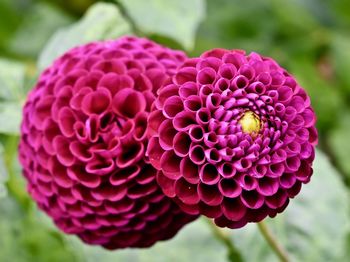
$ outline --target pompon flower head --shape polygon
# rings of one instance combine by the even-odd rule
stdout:
[[[129,247],[147,247],[159,240],[169,239],[183,226],[197,217],[181,211],[175,203],[163,194],[156,181],[156,171],[145,156],[145,152],[148,141],[146,137],[147,119],[157,89],[167,82],[176,69],[185,59],[184,53],[168,49],[148,40],[134,37],[125,37],[115,41],[92,43],[72,49],[57,60],[53,65],[43,72],[36,86],[30,93],[24,106],[19,153],[24,175],[28,182],[28,190],[41,209],[51,216],[59,228],[67,233],[76,234],[86,243],[100,245],[110,249]]]
[[[166,195],[173,198],[183,210],[191,214],[201,214],[214,219],[216,224],[221,227],[239,228],[250,222],[259,222],[267,216],[273,217],[286,208],[290,199],[297,195],[303,183],[309,182],[312,172],[312,163],[314,159],[314,148],[317,143],[317,131],[315,127],[315,115],[308,96],[291,75],[272,59],[253,53],[246,55],[243,51],[235,50],[214,49],[205,53],[198,58],[189,59],[179,69],[170,84],[164,86],[158,91],[159,95],[154,104],[154,109],[149,118],[149,133],[152,137],[149,142],[147,153],[153,166],[158,169],[157,181]]]

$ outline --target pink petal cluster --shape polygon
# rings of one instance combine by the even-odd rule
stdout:
[[[149,117],[149,131],[152,135],[147,151],[153,166],[158,169],[157,180],[165,195],[174,199],[182,209],[190,214],[201,214],[214,219],[215,223],[220,227],[239,228],[250,222],[259,222],[267,216],[273,217],[286,208],[290,199],[298,194],[302,185],[310,180],[317,141],[316,119],[308,96],[291,75],[273,60],[255,53],[247,55],[241,50],[214,49],[205,53],[198,58],[189,59],[179,68],[169,84],[160,88],[153,110]],[[248,111],[258,117],[261,124],[258,134],[244,132],[240,120]]]
[[[24,175],[28,182],[28,190],[41,209],[51,216],[59,228],[68,234],[76,234],[86,243],[100,245],[110,249],[129,247],[147,247],[159,240],[170,239],[183,226],[197,217],[181,211],[177,205],[163,194],[156,181],[156,170],[150,165],[145,153],[148,141],[146,132],[148,116],[157,90],[174,74],[176,69],[186,58],[183,52],[171,50],[146,39],[131,37],[125,37],[118,40],[93,43],[75,48],[64,54],[50,67],[43,72],[36,86],[30,93],[24,108],[19,153]]]

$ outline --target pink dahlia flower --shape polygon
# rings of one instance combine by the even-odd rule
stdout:
[[[182,209],[190,214],[201,214],[215,219],[215,223],[220,227],[239,228],[250,222],[259,222],[267,216],[273,217],[284,210],[291,199],[300,191],[302,184],[308,182],[312,174],[312,167],[317,140],[316,119],[308,96],[291,75],[270,58],[263,57],[256,53],[245,55],[244,51],[215,49],[205,53],[198,58],[189,59],[179,69],[172,79],[172,83],[164,86],[158,91],[159,95],[154,104],[154,109],[149,118],[150,133],[154,135],[150,140],[147,153],[153,166],[158,169],[157,180],[164,193],[175,200]]]
[[[28,182],[28,190],[41,209],[51,216],[58,227],[66,233],[76,234],[86,243],[100,245],[110,249],[129,247],[147,247],[159,240],[172,238],[180,228],[196,218],[181,211],[177,205],[163,194],[156,181],[156,171],[145,156],[145,152],[148,141],[146,136],[147,120],[151,105],[155,98],[155,92],[175,73],[176,67],[186,59],[184,53],[168,49],[148,40],[134,37],[125,37],[115,41],[92,43],[72,49],[61,57],[50,67],[43,72],[36,86],[30,93],[24,108],[19,153],[24,175]]]

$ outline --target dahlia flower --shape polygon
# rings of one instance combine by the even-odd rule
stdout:
[[[84,242],[103,246],[110,249],[129,247],[147,247],[159,240],[169,239],[182,227],[197,217],[185,213],[169,198],[163,194],[156,181],[156,171],[150,164],[145,152],[148,141],[146,132],[148,115],[157,90],[174,74],[176,69],[185,59],[184,53],[163,47],[149,40],[132,37],[125,37],[118,40],[92,43],[72,49],[55,61],[53,65],[44,71],[34,89],[30,92],[23,110],[19,156],[28,185],[29,192],[40,208],[50,215],[57,226],[66,233],[78,235]]]
[[[273,217],[286,208],[290,199],[297,195],[303,183],[308,183],[312,174],[312,164],[315,154],[314,148],[317,143],[317,131],[315,127],[315,115],[310,103],[310,98],[291,75],[272,59],[253,53],[247,55],[241,50],[214,49],[205,53],[198,58],[189,59],[180,67],[172,78],[172,82],[160,88],[149,119],[149,132],[150,138],[147,153],[153,166],[158,169],[157,180],[164,193],[175,200],[182,209],[190,214],[201,214],[213,219],[219,227],[239,228],[250,222],[258,222],[268,216]]]

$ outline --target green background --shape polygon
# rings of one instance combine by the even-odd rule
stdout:
[[[33,87],[39,73],[58,56],[73,46],[96,40],[115,38],[127,34],[145,36],[171,47],[185,50],[189,56],[196,56],[208,49],[218,47],[243,49],[260,53],[274,58],[297,78],[310,95],[318,117],[317,125],[320,137],[312,180],[292,202],[285,212],[274,219],[268,219],[267,223],[279,241],[287,250],[292,261],[350,261],[350,220],[349,197],[350,175],[350,103],[350,4],[348,0],[173,0],[123,0],[113,1],[77,0],[0,0],[0,262],[107,261],[228,261],[228,250],[212,231],[214,229],[202,218],[187,226],[170,241],[158,243],[150,249],[129,249],[113,252],[82,244],[76,237],[64,235],[55,228],[49,218],[39,211],[27,195],[17,158],[17,148],[21,110],[27,92]],[[256,225],[252,224],[238,230],[220,230],[221,234],[232,239],[243,261],[279,261],[259,232]]]

